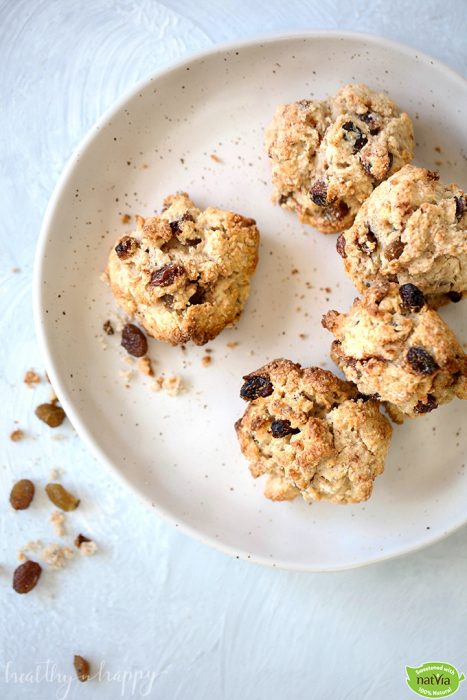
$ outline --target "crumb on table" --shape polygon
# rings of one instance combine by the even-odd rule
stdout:
[[[66,534],[66,528],[65,523],[66,521],[64,513],[57,511],[53,511],[50,516],[49,520],[52,524],[55,530],[55,534],[59,537],[64,537]]]
[[[10,440],[14,442],[18,442],[24,438],[24,432],[20,429],[16,429],[10,433]]]
[[[41,379],[40,377],[35,371],[31,369],[26,372],[23,380],[26,385],[30,388],[37,384],[41,383]]]
[[[153,377],[154,373],[151,360],[147,355],[138,359],[137,365],[139,370],[143,375]]]
[[[209,355],[204,355],[201,360],[201,364],[205,367],[209,366],[210,365],[212,361],[212,357]]]

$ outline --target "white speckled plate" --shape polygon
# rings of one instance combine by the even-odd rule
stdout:
[[[396,429],[384,475],[378,479],[370,502],[352,507],[326,504],[271,503],[262,498],[262,481],[253,482],[237,445],[232,424],[245,408],[238,396],[242,376],[276,356],[332,368],[328,355],[331,338],[319,321],[328,308],[346,309],[355,295],[335,251],[335,237],[322,235],[270,204],[269,163],[263,151],[263,131],[278,103],[333,93],[344,83],[358,80],[389,93],[415,120],[417,164],[439,169],[442,177],[466,186],[463,147],[467,142],[467,84],[449,69],[411,49],[378,38],[346,33],[317,32],[273,37],[208,51],[148,79],[104,116],[79,147],[62,176],[46,214],[38,248],[35,282],[36,321],[50,376],[74,426],[99,459],[161,513],[190,534],[233,555],[276,566],[313,571],[348,568],[399,555],[439,539],[466,521],[467,479],[464,471],[466,407],[458,401]],[[208,368],[201,364],[205,348],[173,348],[151,340],[150,351],[157,373],[181,374],[187,389],[175,398],[151,391],[149,380],[137,373],[129,383],[125,375],[130,368],[117,336],[105,337],[101,324],[116,311],[109,290],[100,279],[111,243],[129,227],[120,221],[122,213],[149,215],[160,207],[165,194],[185,189],[202,208],[211,204],[255,217],[262,235],[260,262],[248,305],[236,329],[225,331],[211,344],[213,362]],[[465,341],[465,305],[452,305],[441,312]]]

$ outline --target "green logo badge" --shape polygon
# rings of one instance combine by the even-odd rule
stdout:
[[[465,679],[464,673],[460,674],[456,668],[447,663],[434,662],[430,662],[417,667],[406,667],[407,677],[407,683],[411,690],[422,697],[433,698],[441,698],[450,696],[458,690],[459,683]]]

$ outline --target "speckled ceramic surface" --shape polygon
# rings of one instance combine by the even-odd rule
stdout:
[[[461,431],[467,408],[458,401],[421,419],[396,428],[385,474],[376,481],[373,498],[365,505],[341,507],[326,504],[270,503],[263,499],[261,481],[253,482],[236,443],[232,424],[245,408],[238,395],[242,375],[277,356],[334,369],[328,357],[330,338],[319,322],[328,308],[346,309],[356,293],[343,272],[333,236],[322,236],[271,204],[268,160],[262,149],[263,131],[278,103],[333,93],[344,83],[358,80],[389,93],[414,119],[417,146],[415,163],[439,169],[442,178],[465,186],[465,161],[467,90],[461,78],[430,59],[386,41],[355,35],[319,33],[270,39],[213,51],[154,76],[108,113],[80,147],[60,182],[45,219],[36,265],[36,319],[53,381],[74,426],[99,457],[162,513],[194,535],[237,556],[288,568],[318,570],[346,568],[393,556],[431,542],[464,522],[467,481],[464,472],[465,438]],[[151,391],[150,381],[136,372],[128,382],[128,365],[117,335],[106,337],[101,324],[117,310],[109,291],[100,278],[110,246],[129,226],[121,223],[123,213],[148,215],[159,209],[165,194],[185,189],[199,206],[214,205],[254,217],[262,234],[260,261],[249,301],[238,326],[209,343],[213,360],[207,368],[200,363],[206,348],[187,347],[186,352],[151,340],[150,353],[157,373],[180,374],[187,389],[177,398]],[[465,337],[465,312],[461,304],[441,310],[463,341]]]

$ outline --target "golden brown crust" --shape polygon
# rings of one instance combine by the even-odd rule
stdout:
[[[406,164],[401,170],[379,185],[361,207],[351,228],[342,234],[338,244],[338,249],[342,256],[345,269],[359,291],[379,282],[390,280],[400,284],[413,283],[427,295],[430,305],[435,308],[450,299],[459,301],[463,292],[467,291],[467,205],[465,193],[456,185],[445,186],[432,171]]]
[[[259,233],[253,220],[234,213],[212,208],[201,211],[191,201],[186,193],[179,193],[165,198],[163,213],[145,220],[139,216],[136,231],[129,236],[122,237],[110,254],[107,271],[113,293],[118,302],[131,316],[135,316],[151,336],[175,345],[189,341],[201,345],[212,339],[226,327],[235,323],[244,308],[250,289],[250,278],[256,269],[259,240]]]
[[[355,386],[320,368],[304,368],[286,359],[278,359],[246,376],[241,395],[250,401],[243,416],[235,425],[241,449],[248,461],[252,477],[268,475],[265,496],[274,500],[288,500],[300,494],[307,500],[325,500],[336,503],[357,503],[370,497],[375,477],[382,473],[392,431],[389,422],[380,414],[378,402],[372,400],[366,401],[358,397]],[[261,385],[254,384],[256,378],[261,378]]]
[[[411,119],[382,93],[378,93],[361,84],[345,85],[335,96],[322,101],[306,100],[279,106],[265,136],[265,146],[272,163],[273,200],[281,206],[297,212],[300,221],[310,224],[324,233],[332,233],[346,229],[351,225],[360,206],[376,185],[410,161],[413,156],[413,129]]]
[[[462,348],[451,330],[435,311],[425,304],[411,309],[403,300],[404,290],[394,283],[380,283],[365,291],[360,300],[356,299],[348,313],[329,311],[323,318],[323,324],[336,338],[332,345],[331,356],[350,381],[354,381],[362,394],[374,396],[393,405],[392,415],[416,417],[427,413],[455,397],[467,399],[467,360]],[[418,302],[420,293],[418,289],[415,295]]]

